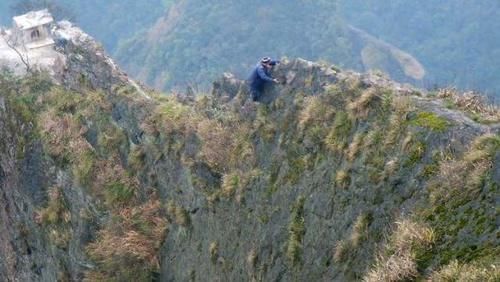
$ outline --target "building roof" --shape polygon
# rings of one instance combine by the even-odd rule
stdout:
[[[26,14],[14,17],[13,19],[15,26],[22,30],[26,30],[34,27],[43,25],[48,24],[54,21],[53,17],[52,16],[47,9],[43,9],[45,10],[33,11]]]

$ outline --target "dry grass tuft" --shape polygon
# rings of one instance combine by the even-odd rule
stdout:
[[[260,175],[260,170],[254,170],[247,172],[240,171],[238,170],[224,175],[222,180],[221,191],[221,196],[227,198],[231,198],[236,195],[237,202],[241,202],[243,197],[244,191],[249,182]]]
[[[108,207],[113,208],[119,208],[136,204],[139,185],[137,178],[133,177],[124,169],[118,156],[114,155],[107,160],[100,160],[96,162],[95,177],[92,184],[92,192],[98,196],[103,196]]]
[[[334,110],[331,106],[324,102],[320,96],[309,96],[305,98],[304,104],[306,105],[304,109],[299,113],[299,117],[298,124],[299,122],[299,127],[303,129],[313,124],[321,124],[330,120],[334,114]]]
[[[462,264],[455,260],[443,267],[438,271],[435,272],[430,276],[429,281],[438,282],[455,282],[453,281],[462,282],[476,281],[493,282],[500,281],[500,268],[494,265],[488,267],[471,264]]]
[[[229,168],[229,161],[231,157],[231,153],[234,147],[233,136],[228,130],[224,128],[223,124],[217,121],[206,119],[198,124],[197,132],[202,142],[200,154],[209,166],[219,171],[227,171]]]
[[[223,176],[221,189],[222,195],[223,196],[227,198],[231,198],[239,187],[240,185],[240,177],[238,173],[234,173],[226,174]]]
[[[377,93],[377,88],[369,88],[363,92],[361,96],[356,100],[348,104],[347,107],[348,111],[352,114],[353,117],[360,118],[366,118],[370,111],[374,101],[381,100],[380,96]]]
[[[416,260],[416,249],[427,249],[431,247],[435,239],[434,231],[427,226],[407,220],[396,222],[396,228],[394,232],[390,237],[386,245],[384,250],[377,260],[375,265],[364,278],[364,281],[401,281],[415,279],[418,275]]]
[[[46,149],[50,155],[56,158],[63,163],[67,163],[75,160],[74,156],[78,156],[82,155],[86,152],[93,149],[83,136],[86,133],[87,129],[80,124],[72,114],[63,114],[62,116],[58,116],[55,111],[47,111],[41,115],[40,119],[42,137]]]
[[[415,110],[415,106],[410,96],[401,96],[399,95],[394,97],[392,101],[392,105],[396,114],[404,119],[406,116],[406,114],[410,112]]]
[[[475,139],[470,148],[464,155],[462,159],[453,159],[441,162],[439,168],[439,172],[436,179],[430,185],[440,188],[431,191],[430,198],[432,203],[442,202],[447,200],[464,192],[473,193],[477,193],[482,185],[488,172],[493,168],[493,159],[500,149],[500,136],[491,134],[486,134]]]
[[[345,240],[338,240],[334,249],[333,259],[335,263],[339,263],[344,261],[347,257],[350,247],[350,242]]]
[[[173,200],[170,200],[167,204],[167,213],[172,217],[174,222],[178,225],[185,227],[189,227],[191,224],[191,219],[189,214],[188,211],[181,206],[177,205]]]
[[[358,247],[363,240],[368,236],[367,232],[371,219],[371,215],[366,213],[363,213],[357,217],[355,223],[354,223],[352,232],[350,236],[350,240],[352,247]]]
[[[386,162],[384,170],[384,177],[386,177],[386,178],[391,176],[395,174],[394,173],[399,167],[399,159],[398,161],[397,157]]]
[[[96,241],[88,245],[87,250],[89,255],[98,265],[98,270],[87,273],[87,279],[91,280],[95,277],[102,277],[106,280],[128,280],[146,277],[152,272],[159,268],[159,250],[165,238],[167,230],[167,223],[160,201],[154,198],[141,205],[131,208],[125,208],[115,215],[114,223],[106,225],[99,233]]]
[[[372,148],[373,147],[377,147],[383,139],[382,133],[382,129],[378,127],[375,127],[367,133],[364,139],[364,144],[363,148],[366,149]]]
[[[251,249],[247,256],[246,262],[247,260],[247,264],[250,269],[254,269],[256,266],[258,259],[258,255],[255,249]]]
[[[346,146],[353,126],[353,123],[346,112],[338,112],[335,117],[335,120],[328,134],[324,140],[325,145],[331,150],[335,152],[342,152]]]
[[[397,227],[395,232],[392,237],[391,241],[396,251],[404,251],[409,250],[416,246],[416,245],[429,247],[434,241],[435,237],[433,230],[425,225],[414,222],[407,220],[403,220],[396,223]]]
[[[350,183],[350,178],[349,171],[345,170],[339,170],[336,172],[335,181],[337,187],[344,188],[344,189],[348,187]]]
[[[472,114],[475,119],[480,122],[487,123],[496,123],[500,122],[500,108],[495,105],[487,103],[484,97],[477,93],[471,91],[463,93],[458,92],[455,88],[446,88],[444,89],[440,89],[437,95],[439,98],[446,99],[451,102],[454,106],[463,111],[467,113]]]
[[[382,260],[382,259],[377,260],[376,264],[376,268],[371,270],[364,278],[364,281],[369,282],[382,282],[411,281],[416,278],[418,274],[417,269],[416,263],[409,253],[404,253],[397,256],[391,256]]]
[[[357,133],[354,137],[352,142],[350,143],[348,148],[347,151],[347,159],[352,162],[356,157],[358,155],[359,151],[363,144],[364,133]]]
[[[49,197],[48,206],[37,213],[37,221],[45,225],[59,224],[61,223],[65,224],[70,222],[71,218],[71,214],[68,208],[60,187],[53,187],[49,189],[48,194]]]
[[[400,115],[398,114],[394,114],[390,116],[389,121],[388,130],[386,134],[385,133],[384,144],[385,148],[395,145],[398,140],[400,140],[402,134],[403,134],[405,126],[405,119],[402,119]]]
[[[218,258],[219,258],[219,249],[218,242],[211,242],[209,246],[209,253],[211,261],[214,265],[216,263]]]

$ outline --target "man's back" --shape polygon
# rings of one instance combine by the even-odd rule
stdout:
[[[263,85],[266,81],[273,81],[269,74],[268,70],[261,64],[260,63],[256,65],[249,78],[250,85],[253,87],[259,87]]]

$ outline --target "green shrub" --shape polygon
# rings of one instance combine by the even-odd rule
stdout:
[[[426,149],[426,144],[422,142],[418,141],[419,142],[416,142],[412,145],[408,154],[408,158],[404,164],[407,168],[414,165],[421,160],[425,153]]]
[[[82,154],[74,160],[73,167],[73,174],[77,182],[81,185],[87,185],[90,183],[95,163],[96,156],[93,152],[89,150]]]
[[[450,123],[445,119],[441,117],[434,113],[428,112],[419,112],[416,117],[412,120],[410,122],[411,125],[419,126],[422,127],[427,128],[433,131],[441,132],[446,130],[446,128],[450,126]]]
[[[139,146],[134,146],[130,151],[129,155],[128,156],[128,165],[131,171],[135,174],[140,170],[144,168],[146,155],[143,147]]]
[[[121,206],[127,204],[135,195],[135,188],[131,187],[124,183],[117,181],[108,184],[105,188],[105,197],[106,203],[110,206],[116,207],[117,206]]]
[[[109,123],[109,124],[105,130],[101,131],[98,137],[98,144],[100,148],[100,152],[104,155],[108,155],[112,153],[112,152],[116,152],[120,150],[121,145],[127,143],[127,137],[123,130]]]
[[[46,226],[51,225],[64,224],[69,223],[71,219],[71,215],[68,208],[66,201],[63,195],[60,187],[53,187],[48,191],[49,199],[47,207],[38,212],[38,216],[41,223]]]

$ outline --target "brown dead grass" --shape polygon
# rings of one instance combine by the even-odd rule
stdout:
[[[475,139],[470,146],[469,150],[465,153],[463,157],[458,159],[451,159],[440,163],[439,172],[436,178],[429,185],[436,188],[431,190],[430,198],[432,203],[442,202],[462,193],[478,193],[485,176],[493,167],[493,159],[500,148],[500,137],[493,134],[485,134]]]
[[[397,221],[395,230],[389,238],[385,248],[379,256],[373,268],[367,274],[363,280],[372,282],[379,281],[402,281],[414,279],[418,276],[415,251],[416,248],[429,248],[433,243],[435,239],[433,230],[422,224],[407,220]]]
[[[94,277],[105,277],[112,280],[116,277],[123,277],[122,273],[128,273],[129,269],[133,269],[153,271],[159,268],[159,250],[161,245],[165,238],[167,230],[167,222],[164,215],[164,211],[159,200],[154,198],[141,205],[131,208],[125,208],[121,210],[115,216],[116,223],[112,224],[108,224],[98,233],[98,237],[96,241],[88,245],[87,250],[89,256],[97,262],[99,267],[98,270],[87,273],[87,279]],[[126,263],[134,263],[131,265]]]
[[[478,115],[479,119],[478,121],[486,123],[496,123],[500,122],[500,109],[497,105],[490,104],[486,101],[485,97],[477,93],[471,91],[462,93],[453,88],[445,88],[438,91],[437,97],[451,101],[457,108],[467,113],[474,115]]]
[[[304,99],[305,108],[299,113],[298,121],[299,126],[302,130],[308,126],[315,124],[321,124],[330,120],[331,120],[335,112],[332,106],[324,102],[320,96],[309,96]]]
[[[204,159],[209,166],[219,171],[224,171],[228,170],[228,166],[232,151],[234,147],[233,136],[229,131],[225,129],[222,123],[214,120],[207,119],[200,122],[197,129],[198,135],[202,142],[200,154],[202,159]]]
[[[344,261],[347,257],[350,250],[350,242],[345,240],[338,240],[336,244],[334,249],[333,258],[334,262],[339,263]]]
[[[362,148],[363,143],[363,139],[365,135],[364,133],[356,133],[351,143],[349,144],[346,155],[347,155],[347,159],[352,162],[356,158],[359,153],[361,148]]]
[[[90,150],[93,150],[92,146],[89,144],[83,136],[86,132],[87,128],[83,126],[70,114],[66,114],[59,116],[53,111],[49,111],[42,114],[40,118],[41,132],[47,152],[54,157],[61,159],[66,159],[66,161],[71,161],[71,156],[79,156]]]
[[[372,87],[364,91],[360,97],[354,101],[349,103],[347,106],[347,108],[350,113],[352,117],[359,118],[366,118],[372,108],[374,102],[382,100],[377,93],[377,89]]]
[[[459,263],[456,259],[450,263],[439,270],[434,272],[429,278],[428,281],[437,282],[463,282],[476,281],[493,282],[500,281],[500,267],[493,265],[487,266],[487,267],[478,265],[470,264],[465,264]]]

